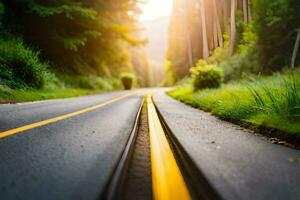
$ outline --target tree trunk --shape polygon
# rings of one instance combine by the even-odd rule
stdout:
[[[203,0],[200,0],[200,15],[202,16],[200,16],[202,28],[202,33],[203,49],[203,59],[207,61],[208,61],[209,54],[208,45],[207,31],[206,24],[205,9],[205,5]]]
[[[247,0],[248,12],[248,21],[251,21],[252,17],[251,10],[251,0]]]
[[[248,5],[248,0],[243,0],[243,11],[244,23],[247,23],[248,21],[248,8],[247,3]]]
[[[294,68],[295,66],[296,58],[298,53],[300,38],[300,26],[298,32],[297,37],[295,43],[292,57],[291,68]]]
[[[229,52],[231,56],[234,52],[236,37],[236,26],[235,22],[236,8],[236,0],[231,0],[231,8],[230,25],[230,39]]]
[[[193,67],[193,57],[192,46],[190,36],[189,22],[188,15],[188,6],[186,1],[184,4],[185,9],[184,10],[184,20],[186,31],[185,37],[187,46],[187,53],[189,65],[188,68]]]
[[[220,20],[218,14],[216,3],[216,0],[213,0],[213,6],[215,21],[216,28],[217,34],[218,43],[220,47],[223,47],[223,36],[221,27]]]
[[[213,19],[213,49],[217,47],[218,47],[218,39],[217,26],[216,21],[217,20]]]
[[[226,32],[230,31],[228,29],[228,22],[229,16],[228,11],[229,11],[228,7],[227,0],[223,0],[223,6],[222,4],[223,10],[223,19],[224,27],[224,31]]]

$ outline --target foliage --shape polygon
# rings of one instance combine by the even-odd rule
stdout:
[[[174,75],[180,79],[189,75],[190,61],[189,57],[193,56],[192,63],[204,57],[206,42],[204,44],[203,39],[207,41],[207,47],[211,55],[207,61],[210,64],[216,64],[225,70],[225,80],[238,79],[242,78],[244,74],[258,73],[267,74],[281,70],[286,66],[290,66],[292,54],[300,24],[300,5],[299,0],[267,0],[237,1],[236,12],[232,12],[230,4],[234,1],[228,1],[204,0],[199,7],[199,1],[189,0],[184,1],[180,0],[174,2],[174,11],[171,17],[169,36],[169,44],[167,57],[173,64]],[[231,26],[231,14],[235,14],[235,27]],[[205,19],[199,18],[199,10],[204,9]],[[235,37],[231,41],[229,31],[236,31]],[[298,51],[296,66],[300,64],[300,51]],[[233,55],[228,49],[229,46],[234,48]],[[220,33],[223,33],[223,42],[220,41]],[[202,20],[206,20],[206,26],[202,26]],[[244,11],[243,3],[249,4]],[[207,37],[203,38],[203,32],[206,32]],[[214,24],[221,25],[216,28]],[[213,22],[217,17],[218,19],[215,23]],[[213,5],[217,2],[217,6]]]
[[[256,126],[262,126],[270,128],[274,128],[292,134],[300,134],[300,109],[299,111],[300,105],[300,73],[299,69],[294,71],[287,72],[283,75],[277,74],[268,77],[252,78],[251,81],[242,81],[232,82],[219,89],[212,89],[202,90],[195,93],[192,88],[180,88],[170,92],[169,95],[190,105],[203,109],[223,118],[236,122],[245,122],[250,123]]]
[[[244,31],[242,32],[242,36],[238,46],[238,53],[246,53],[253,50],[253,49],[257,47],[257,35],[254,29],[254,23],[252,20],[251,22],[244,26]]]
[[[239,41],[238,50],[234,55],[230,56],[228,46],[226,45],[223,48],[219,47],[214,50],[212,54],[209,58],[209,63],[215,64],[219,67],[224,70],[224,78],[225,82],[232,80],[240,79],[246,77],[247,75],[260,72],[260,68],[259,66],[257,50],[256,51],[257,45],[257,36],[254,30],[253,22],[248,23],[247,25],[241,22],[240,22],[243,26],[243,31]],[[224,44],[228,44],[227,43],[228,38],[227,34],[224,34]]]
[[[170,60],[166,60],[164,64],[165,68],[165,78],[162,84],[162,86],[171,86],[175,84],[176,80],[175,74],[173,70],[174,70],[173,65],[173,64]]]
[[[17,38],[9,39],[11,38],[1,38],[0,41],[0,84],[9,86],[13,88],[42,88],[49,79],[55,79],[54,75],[49,72],[49,64],[41,62],[38,51],[34,51],[25,45],[21,39]]]
[[[125,0],[100,1],[86,0],[60,0],[50,1],[30,0],[26,1],[20,0],[0,1],[0,84],[13,88],[41,88],[45,89],[64,88],[79,88],[101,90],[122,89],[122,84],[118,77],[122,71],[139,72],[139,80],[146,86],[148,81],[148,71],[137,70],[137,63],[143,66],[146,58],[143,54],[138,54],[130,50],[135,46],[142,44],[144,40],[135,37],[138,31],[135,25],[139,11],[137,1]]]
[[[111,85],[111,79],[105,79],[98,76],[94,76],[92,75],[88,76],[72,75],[64,74],[60,74],[59,76],[60,80],[64,83],[64,87],[67,88],[83,89],[92,90],[103,90],[108,91],[112,90],[117,89],[112,83]]]
[[[212,64],[216,64],[217,65],[223,62],[228,59],[229,55],[228,47],[222,47],[224,48],[218,47],[213,51],[213,52],[211,56],[210,55],[209,60],[208,62]]]
[[[280,89],[273,87],[262,81],[261,82],[255,81],[251,84],[248,85],[248,88],[251,93],[253,98],[255,101],[255,108],[261,112],[265,113],[267,115],[277,114],[278,117],[283,116],[291,120],[300,122],[300,81],[296,79],[293,75],[289,75],[282,81]]]
[[[8,1],[3,1],[6,11],[4,22],[7,30],[10,30],[11,34],[23,36],[24,42],[41,50],[42,57],[50,61],[55,70],[59,72],[80,75],[95,75],[108,77],[117,76],[121,71],[128,70],[132,70],[132,62],[130,54],[130,46],[141,44],[141,41],[133,37],[136,33],[135,23],[137,11],[137,2],[129,0],[124,0],[120,1],[116,0],[108,1],[103,0],[95,1],[90,0],[86,1],[80,0],[59,0],[53,1],[47,0],[43,1],[33,0],[24,1],[20,0],[12,0]]]
[[[187,87],[193,84],[193,79],[190,77],[186,77],[177,82],[176,83],[175,85],[181,87]]]
[[[122,83],[125,90],[130,90],[133,86],[136,79],[135,75],[131,73],[126,72],[122,72],[124,73],[121,73],[120,78]]]
[[[192,76],[194,89],[197,90],[208,88],[217,88],[221,86],[223,79],[223,71],[215,65],[208,65],[205,61],[201,60],[199,60],[196,66],[197,67],[191,68],[191,72]]]
[[[239,53],[227,58],[227,59],[219,64],[219,67],[224,70],[224,81],[227,82],[233,80],[235,80],[245,78],[250,74],[259,72],[258,61],[258,56],[254,49],[249,51]]]
[[[65,88],[46,89],[34,90],[28,90],[16,89],[16,90],[0,86],[0,103],[12,103],[17,102],[32,101],[49,99],[62,98],[66,98],[79,96],[93,94],[97,94],[103,92],[103,90],[89,90],[85,89]]]
[[[281,69],[290,63],[294,43],[296,39],[297,31],[299,27],[300,21],[300,5],[298,0],[253,0],[254,10],[254,14],[255,20],[254,22],[258,39],[258,46],[257,50],[259,55],[260,66],[261,66],[263,72],[269,72]]]

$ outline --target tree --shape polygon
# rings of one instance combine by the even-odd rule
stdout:
[[[248,21],[248,7],[247,3],[248,5],[248,0],[242,0],[243,2],[243,13],[244,23],[247,23]]]
[[[192,67],[193,65],[193,54],[191,41],[190,34],[188,14],[188,3],[186,2],[184,2],[184,23],[186,31],[186,37],[185,35],[186,40],[187,48],[188,59],[189,63],[188,67]]]
[[[25,42],[36,48],[40,49],[43,57],[51,62],[57,71],[66,73],[85,74],[93,74],[103,76],[116,76],[122,71],[134,71],[132,65],[130,47],[141,44],[142,41],[133,37],[134,33],[138,31],[135,27],[136,16],[139,11],[137,7],[137,0],[114,0],[110,1],[100,0],[53,0],[3,0],[4,4],[7,9],[7,14],[5,18],[6,23],[13,34],[20,35],[24,38]]]
[[[203,44],[202,42],[203,50],[203,59],[207,61],[208,59],[209,54],[208,45],[207,29],[206,24],[206,19],[205,14],[206,16],[205,9],[205,4],[203,0],[200,0],[199,4],[200,10],[200,17],[202,33],[202,40]]]
[[[215,27],[216,27],[215,31],[217,32],[216,34],[218,42],[218,45],[216,45],[217,48],[217,46],[223,47],[223,37],[220,21],[220,16],[219,18],[216,2],[216,0],[213,0],[213,5],[214,19]]]
[[[259,61],[261,69],[264,72],[269,73],[280,70],[285,66],[291,65],[291,61],[293,56],[292,53],[295,48],[295,38],[297,38],[299,23],[300,25],[300,12],[299,14],[300,5],[298,0],[253,0],[253,7],[254,17],[256,29],[256,33],[258,38],[257,49],[259,56]],[[295,59],[295,63],[297,63],[296,57],[294,55]]]
[[[236,10],[237,4],[236,0],[231,0],[231,6],[230,23],[230,42],[229,51],[231,55],[234,53],[234,49],[236,44],[236,19],[235,21],[236,15]]]
[[[248,12],[248,19],[249,21],[252,20],[251,6],[251,0],[247,0]]]
[[[293,52],[292,57],[291,68],[294,68],[295,66],[296,58],[298,53],[300,38],[300,28],[299,28],[295,43]]]

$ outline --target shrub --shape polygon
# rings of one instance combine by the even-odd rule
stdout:
[[[261,70],[259,66],[259,56],[257,52],[257,36],[254,30],[253,23],[252,21],[246,25],[241,21],[239,22],[240,30],[240,36],[238,48],[237,52],[234,55],[230,56],[228,48],[226,44],[223,48],[219,47],[214,50],[212,54],[209,58],[209,63],[214,64],[221,68],[224,72],[224,81],[226,82],[239,79],[244,78],[245,75],[248,75],[253,73],[257,73]],[[225,43],[228,43],[229,36],[225,33],[224,38]]]
[[[123,87],[121,82],[120,79],[116,78],[112,78],[114,77],[110,78],[109,79],[109,84],[111,85],[113,89],[117,90],[121,90],[122,88]]]
[[[49,72],[47,63],[43,63],[39,58],[39,52],[35,51],[24,45],[23,41],[18,38],[1,38],[0,41],[0,83],[6,85],[12,88],[42,88],[46,82],[51,73]]]
[[[224,47],[223,48],[219,47],[217,47],[213,52],[211,56],[209,58],[209,63],[213,64],[217,64],[218,66],[218,64],[223,62],[228,59],[229,55],[230,56],[228,48]]]
[[[198,90],[208,88],[217,88],[221,86],[223,79],[223,72],[221,69],[214,65],[210,65],[206,64],[206,62],[202,60],[200,60],[197,65],[197,66],[191,69],[192,76],[193,82],[194,90]]]
[[[224,81],[227,82],[233,80],[235,80],[242,79],[245,74],[259,73],[258,60],[258,53],[253,50],[254,51],[245,52],[233,55],[223,62],[222,62],[218,65],[224,72]]]
[[[135,75],[131,73],[121,73],[120,78],[121,76],[121,81],[125,90],[130,90],[133,86],[135,79]]]

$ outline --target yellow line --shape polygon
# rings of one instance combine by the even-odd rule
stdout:
[[[52,123],[64,120],[68,118],[94,110],[100,108],[104,106],[123,99],[128,97],[134,94],[135,93],[130,93],[110,100],[100,104],[93,106],[77,111],[63,115],[45,120],[20,127],[2,132],[0,132],[0,139],[28,130],[36,128],[42,126]]]
[[[190,200],[191,198],[190,194],[187,187],[173,154],[170,146],[168,142],[156,111],[150,94],[149,96],[148,94],[147,99],[148,119],[150,136],[151,156],[152,177],[152,181],[153,195],[155,200]]]

